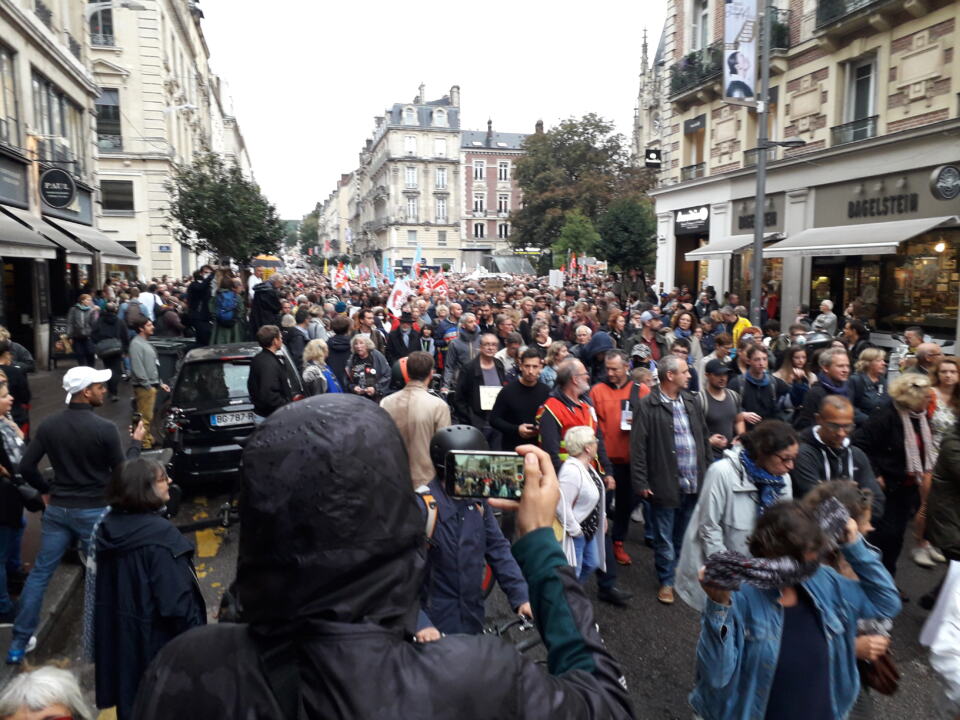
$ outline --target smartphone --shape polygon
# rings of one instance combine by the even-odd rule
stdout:
[[[449,496],[459,498],[494,498],[519,500],[522,494],[524,481],[524,465],[522,456],[514,452],[454,451],[447,453],[445,467],[445,488]]]

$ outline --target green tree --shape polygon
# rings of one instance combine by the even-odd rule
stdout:
[[[290,248],[297,246],[299,239],[299,229],[300,221],[294,220],[285,220],[283,222],[285,230],[284,246]]]
[[[303,217],[300,225],[299,232],[300,248],[303,253],[307,253],[309,249],[319,245],[319,214],[317,209]]]
[[[596,244],[596,253],[612,264],[622,269],[641,268],[652,274],[656,259],[656,220],[651,201],[647,198],[626,197],[613,201],[597,223],[600,237]]]
[[[240,262],[248,261],[257,254],[275,252],[285,235],[285,228],[274,207],[263,195],[256,184],[245,178],[235,163],[228,164],[217,153],[203,152],[188,166],[176,167],[173,178],[165,185],[170,195],[169,213],[176,224],[174,231],[177,241],[192,250],[210,252],[222,259],[230,258]]]
[[[576,253],[578,257],[588,254],[593,254],[601,238],[590,219],[576,208],[565,213],[565,219],[557,241],[554,245],[554,265],[558,267],[565,262],[568,253]]]

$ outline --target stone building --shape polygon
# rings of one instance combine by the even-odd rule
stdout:
[[[777,140],[803,140],[802,148],[769,148],[766,203],[761,216],[768,239],[764,252],[764,285],[777,297],[781,322],[792,322],[797,306],[831,299],[840,310],[856,301],[856,312],[882,331],[892,332],[917,323],[936,336],[951,336],[956,332],[960,276],[957,266],[960,232],[960,55],[956,51],[960,2],[944,0],[776,0],[772,18],[768,137]],[[718,0],[668,0],[668,15],[655,57],[643,69],[634,133],[635,148],[659,147],[664,155],[659,187],[653,191],[658,217],[657,279],[667,285],[710,286],[738,292],[745,302],[751,282],[751,241],[755,221],[757,117],[753,108],[722,102],[723,3]]]

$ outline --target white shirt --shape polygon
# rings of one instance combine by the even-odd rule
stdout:
[[[155,310],[158,303],[158,299],[156,295],[150,292],[141,292],[137,298],[141,306],[143,312],[151,321],[155,321]]]
[[[261,279],[254,274],[251,274],[247,282],[248,294],[252,300],[254,293],[254,287],[260,283]]]

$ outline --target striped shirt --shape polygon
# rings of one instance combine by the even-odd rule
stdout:
[[[674,439],[677,462],[679,487],[681,492],[685,494],[694,494],[698,492],[697,463],[696,443],[685,406],[679,392],[676,399],[671,399],[661,392],[660,396],[661,402],[671,408],[673,416]]]

